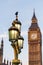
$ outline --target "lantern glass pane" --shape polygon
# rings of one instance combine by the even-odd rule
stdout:
[[[20,33],[16,30],[10,30],[9,33],[9,38],[10,40],[14,40],[18,38],[19,34]]]
[[[19,48],[23,48],[23,40],[19,39],[21,40],[18,40],[18,44]]]
[[[15,24],[15,25],[20,32],[21,29],[21,25],[19,24]]]

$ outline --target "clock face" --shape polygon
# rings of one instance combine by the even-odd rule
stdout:
[[[34,40],[38,39],[37,38],[37,33],[32,33],[31,35],[31,39]]]

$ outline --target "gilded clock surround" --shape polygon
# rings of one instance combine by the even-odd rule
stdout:
[[[37,33],[37,31],[31,31],[29,36],[30,40],[36,40],[39,38],[37,37],[34,39],[32,38],[36,36],[38,36]]]

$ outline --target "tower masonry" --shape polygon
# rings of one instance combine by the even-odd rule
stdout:
[[[31,25],[28,30],[28,40],[29,52],[29,65],[42,65],[42,37],[40,29],[38,25],[38,22],[36,21],[38,21],[35,14],[35,10],[33,13],[32,21]]]

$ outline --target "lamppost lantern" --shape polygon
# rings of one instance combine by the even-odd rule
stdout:
[[[14,52],[14,59],[12,61],[12,65],[19,65],[20,64],[20,60],[18,58],[18,54],[22,53],[21,52],[21,50],[23,47],[24,38],[20,35],[21,31],[21,23],[18,19],[18,12],[16,12],[15,15],[16,15],[16,19],[13,21],[12,26],[8,29],[9,33],[9,40],[11,43],[12,48],[13,46]]]
[[[21,22],[17,20],[14,20],[12,24],[14,26],[20,31],[21,31]]]
[[[18,41],[18,45],[21,50],[23,47],[24,38],[21,36],[19,36]]]
[[[16,17],[16,20],[13,21],[12,25],[16,27],[20,32],[21,30],[21,23],[18,19],[18,12],[15,13]]]
[[[9,41],[13,41],[17,39],[20,33],[19,34],[19,30],[15,27],[13,26],[11,27],[10,27],[8,31],[9,31]]]

